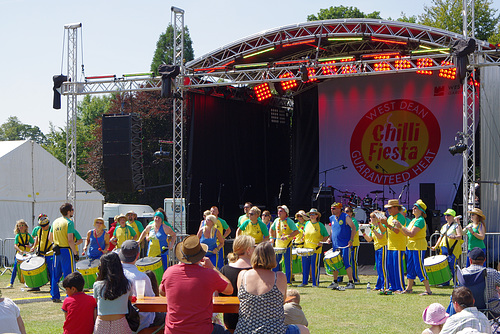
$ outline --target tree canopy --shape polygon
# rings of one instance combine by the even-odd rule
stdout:
[[[158,76],[158,69],[159,65],[164,64],[173,64],[173,44],[174,30],[173,26],[169,24],[165,32],[160,35],[156,45],[156,48],[151,65],[151,70]],[[192,41],[190,36],[188,27],[186,25],[184,35],[184,61],[187,62],[194,59],[194,51],[192,45]]]
[[[3,141],[24,140],[29,139],[34,141],[40,144],[46,143],[47,139],[43,133],[38,126],[33,126],[26,124],[22,123],[16,116],[10,116],[4,124],[0,125],[0,140]]]
[[[348,6],[340,6],[330,7],[326,9],[321,9],[317,15],[312,14],[307,16],[307,21],[312,21],[333,19],[348,18],[368,18],[381,19],[380,12],[376,11],[372,12],[373,13],[366,14],[362,12],[356,7]]]

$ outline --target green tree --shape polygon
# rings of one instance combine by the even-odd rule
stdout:
[[[158,69],[159,65],[164,64],[173,64],[173,45],[174,31],[173,26],[169,24],[165,32],[160,35],[156,45],[156,48],[151,65],[151,70],[158,76]],[[192,41],[189,32],[189,30],[186,25],[184,35],[184,61],[187,62],[194,59],[194,51],[192,45]]]
[[[0,141],[24,140],[29,139],[34,141],[40,144],[44,144],[47,139],[43,133],[38,126],[33,126],[26,124],[22,123],[16,116],[10,116],[4,124],[0,125]]]
[[[380,12],[376,11],[372,12],[373,13],[366,14],[361,11],[356,7],[348,6],[340,6],[330,7],[326,9],[320,9],[320,10],[317,16],[313,14],[307,16],[307,21],[312,21],[333,19],[348,18],[368,18],[381,19]]]
[[[432,0],[432,5],[428,6],[424,5],[424,13],[419,16],[419,24],[430,26],[462,34],[463,30],[463,22],[462,15],[463,5],[461,0]],[[497,9],[492,8],[493,1],[489,0],[475,0],[475,37],[481,40],[487,40],[496,33],[498,33],[497,25],[500,21]]]
[[[418,17],[415,15],[410,16],[406,16],[406,13],[402,12],[400,13],[401,17],[397,19],[397,21],[404,22],[413,23],[417,23],[417,21]],[[391,18],[388,19],[391,20]]]

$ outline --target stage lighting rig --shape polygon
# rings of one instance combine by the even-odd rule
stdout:
[[[457,132],[457,134],[455,138],[455,141],[459,141],[454,145],[449,147],[449,151],[453,156],[456,154],[462,154],[467,149],[467,145],[464,142],[464,133],[462,132]]]

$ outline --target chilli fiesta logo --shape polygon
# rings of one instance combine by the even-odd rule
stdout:
[[[410,180],[425,171],[434,160],[438,151],[441,139],[440,128],[436,118],[428,108],[415,101],[403,99],[386,101],[369,110],[362,118],[356,126],[351,138],[350,147],[351,160],[358,173],[367,180],[379,184],[397,184]]]

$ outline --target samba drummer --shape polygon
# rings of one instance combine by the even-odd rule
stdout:
[[[345,288],[348,289],[354,289],[355,287],[353,279],[352,268],[349,260],[354,238],[356,232],[356,228],[351,218],[344,212],[342,212],[342,204],[336,202],[331,205],[331,210],[332,214],[329,219],[330,219],[332,229],[330,239],[333,250],[340,249],[344,265],[349,281]],[[338,271],[334,270],[333,273],[334,281],[327,287],[333,289],[339,289],[338,280]]]
[[[377,210],[374,210],[370,215],[370,229],[367,234],[363,229],[363,236],[367,242],[371,242],[373,240],[375,255],[375,263],[378,276],[376,285],[373,291],[384,291],[388,290],[387,263],[387,235],[385,226],[381,223],[386,220],[385,213]]]
[[[269,242],[269,232],[264,222],[259,219],[261,211],[257,206],[253,206],[248,212],[250,219],[245,220],[241,224],[237,229],[236,233],[236,237],[243,235],[247,235],[253,237],[256,245],[262,242]]]
[[[101,256],[106,253],[109,246],[110,238],[109,234],[105,232],[104,225],[104,219],[101,217],[97,217],[99,218],[94,219],[94,229],[88,230],[86,240],[82,255],[86,254],[88,258],[93,260],[100,259]]]
[[[53,244],[49,239],[50,226],[50,222],[46,214],[40,214],[38,218],[38,226],[33,229],[32,235],[34,238],[34,244],[30,251],[32,252],[36,252],[36,255],[44,257],[48,275],[49,281],[52,274],[53,264],[53,252],[52,248]],[[40,287],[36,287],[28,290],[29,291],[40,291]]]
[[[272,270],[276,272],[280,270],[280,262],[282,257],[284,258],[285,266],[285,272],[287,280],[287,283],[291,284],[291,273],[292,265],[291,256],[292,250],[291,248],[293,239],[299,232],[293,220],[289,218],[289,211],[288,206],[282,205],[277,207],[278,211],[278,216],[273,223],[270,230],[271,238],[271,242],[276,241],[275,247],[285,249],[284,254],[276,254],[277,266]]]
[[[425,287],[426,291],[419,295],[431,295],[433,291],[431,291],[427,274],[425,269],[424,262],[425,253],[427,249],[426,234],[427,229],[425,220],[427,205],[420,199],[416,201],[413,207],[413,214],[415,217],[406,228],[398,221],[394,221],[394,226],[398,229],[400,229],[402,233],[408,237],[407,248],[407,272],[408,286],[403,293],[411,293],[413,292],[412,288],[414,284],[414,279],[418,276]]]
[[[322,243],[326,241],[328,237],[328,233],[323,223],[319,221],[321,214],[317,209],[313,208],[308,212],[310,219],[306,224],[304,228],[304,247],[302,250],[310,249],[311,253],[306,256],[302,256],[302,274],[303,280],[299,287],[306,286],[308,282],[309,272],[311,272],[312,280],[312,287],[319,287],[320,267],[320,259],[322,251]]]
[[[461,246],[463,242],[462,237],[463,232],[460,223],[460,217],[456,217],[456,211],[452,209],[447,209],[444,215],[446,222],[440,229],[440,235],[434,246],[430,249],[434,251],[439,248],[441,254],[447,256],[447,260],[452,274],[454,283],[456,282],[455,269],[458,257],[461,255],[462,250]],[[441,284],[441,286],[450,286],[449,280],[448,282]]]
[[[28,232],[28,225],[23,219],[19,219],[16,223],[14,231],[15,235],[15,242],[14,247],[16,250],[16,254],[24,255],[30,249],[30,245],[34,243],[34,239]],[[10,284],[5,287],[8,288],[13,288],[14,281],[17,274],[18,266],[18,262],[16,257],[15,259],[11,277]]]

